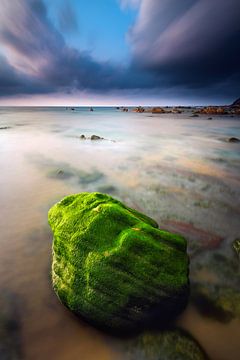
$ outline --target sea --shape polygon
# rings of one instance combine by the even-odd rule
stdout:
[[[240,236],[240,142],[228,142],[231,137],[240,138],[240,116],[220,115],[201,115],[193,117],[194,108],[181,108],[182,114],[171,113],[159,114],[146,113],[124,112],[114,107],[83,107],[0,107],[0,114],[0,355],[0,359],[65,360],[96,360],[169,359],[159,347],[159,358],[142,348],[135,339],[119,338],[102,332],[72,314],[60,302],[52,289],[51,280],[52,234],[48,222],[48,209],[66,195],[83,192],[98,192],[106,193],[153,218],[158,222],[160,228],[182,234],[187,239],[190,262],[190,280],[191,292],[189,304],[183,313],[177,318],[174,326],[190,336],[211,360],[238,360],[240,356],[240,270],[239,256],[233,245]],[[103,139],[91,140],[93,134]]]

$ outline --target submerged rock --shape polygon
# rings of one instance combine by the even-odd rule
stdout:
[[[126,360],[161,360],[202,360],[206,359],[206,356],[197,343],[197,342],[186,333],[182,331],[178,330],[171,330],[158,333],[146,333],[131,341],[127,345],[126,350],[124,354]]]
[[[161,324],[174,318],[186,306],[189,291],[188,276],[188,257],[186,253],[186,240],[182,237],[159,229],[155,221],[107,195],[99,193],[83,193],[66,197],[49,210],[49,223],[54,234],[53,249],[52,278],[54,289],[63,304],[75,313],[82,316],[90,322],[99,327],[118,331],[139,329],[144,326],[151,327],[155,323]]]
[[[231,143],[239,143],[240,141],[240,139],[235,137],[230,137],[232,138],[228,138],[227,141]]]
[[[16,295],[2,289],[0,300],[0,360],[18,360],[23,359],[21,336],[21,321],[20,321],[18,297]]]
[[[92,135],[90,139],[93,140],[103,140],[103,138],[97,135]]]
[[[12,128],[9,126],[2,126],[1,125],[0,130],[6,130]]]

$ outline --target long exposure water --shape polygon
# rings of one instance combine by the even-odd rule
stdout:
[[[111,195],[154,218],[162,228],[182,234],[188,239],[188,250],[191,261],[190,271],[191,295],[189,306],[177,320],[175,325],[189,332],[211,359],[218,360],[240,359],[240,300],[239,259],[231,243],[240,236],[240,144],[226,141],[231,137],[240,137],[240,117],[214,116],[211,120],[207,116],[191,117],[191,109],[185,109],[182,114],[166,114],[158,115],[123,112],[114,108],[94,108],[93,113],[87,108],[66,109],[60,108],[0,108],[0,294],[0,358],[7,359],[56,359],[61,360],[90,359],[129,359],[129,340],[115,338],[100,332],[74,316],[61,304],[52,290],[50,273],[52,236],[47,220],[47,214],[50,207],[65,195],[86,191],[100,191]],[[88,139],[93,133],[105,139],[95,141]],[[85,140],[79,137],[83,134],[87,136]]]

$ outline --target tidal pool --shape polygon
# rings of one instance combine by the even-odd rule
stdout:
[[[155,359],[148,350],[149,342],[139,345],[136,339],[119,339],[98,331],[74,316],[59,302],[51,287],[50,271],[52,234],[47,222],[47,210],[65,195],[86,191],[99,191],[107,193],[154,218],[162,228],[182,234],[187,238],[190,260],[191,299],[188,307],[176,321],[176,327],[188,332],[197,342],[211,360],[238,360],[240,356],[240,296],[239,257],[232,247],[232,242],[240,236],[240,144],[225,141],[230,137],[240,137],[240,117],[219,116],[191,118],[191,109],[187,109],[181,114],[148,115],[130,112],[124,113],[114,108],[95,108],[93,112],[86,108],[77,108],[73,111],[63,108],[0,108],[0,289],[1,293],[0,310],[0,359],[56,359],[61,360],[94,359]],[[79,139],[83,133],[87,138],[94,134],[105,138],[97,141]],[[159,357],[164,359],[165,350],[159,346]]]

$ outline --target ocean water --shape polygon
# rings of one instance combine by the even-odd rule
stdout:
[[[183,234],[188,239],[188,251],[191,259],[190,274],[192,292],[189,306],[176,321],[176,326],[188,331],[211,359],[236,360],[240,358],[240,306],[239,258],[232,248],[232,242],[240,236],[240,144],[227,142],[228,137],[240,137],[240,117],[214,116],[209,120],[207,116],[191,117],[192,109],[185,109],[182,114],[165,114],[161,115],[141,114],[130,112],[124,113],[114,108],[94,108],[93,113],[86,108],[67,109],[63,107],[49,108],[1,108],[0,110],[0,210],[0,358],[7,359],[56,359],[60,360],[85,359],[128,359],[127,340],[114,338],[95,329],[71,314],[58,300],[52,289],[50,276],[52,235],[47,222],[47,212],[52,205],[66,195],[86,191],[99,191],[107,193],[154,218],[162,228]],[[92,141],[88,138],[93,134],[101,136],[104,140]],[[79,139],[82,134],[86,136],[86,140]]]

